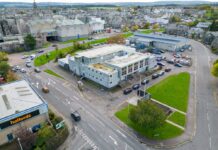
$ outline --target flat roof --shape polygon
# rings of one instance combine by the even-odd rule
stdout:
[[[31,108],[39,105],[44,103],[44,102],[35,92],[25,80],[19,80],[21,81],[17,81],[10,83],[4,84],[0,86],[0,118],[3,118],[17,113]]]
[[[127,66],[136,62],[140,62],[139,61],[150,57],[151,55],[146,53],[146,54],[136,52],[136,53],[131,54],[122,56],[120,57],[114,57],[116,58],[109,60],[111,61],[107,61],[107,63],[121,68]]]
[[[91,58],[98,57],[106,55],[117,52],[124,50],[127,51],[131,50],[129,51],[135,51],[135,49],[127,46],[115,44],[111,44],[113,45],[105,45],[101,47],[93,48],[86,51],[81,52],[77,53],[76,53],[75,57],[80,57],[85,56],[83,57]]]
[[[148,39],[154,41],[164,42],[171,43],[176,43],[185,42],[188,40],[186,39],[181,37],[173,36],[165,34],[152,34],[154,33],[150,34],[134,33],[135,37],[138,38],[138,37],[141,38]]]
[[[116,70],[112,67],[105,64],[100,63],[89,65],[92,67],[97,70],[107,73],[111,73],[115,71]]]

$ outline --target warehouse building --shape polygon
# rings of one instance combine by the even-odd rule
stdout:
[[[48,106],[46,102],[38,95],[25,80],[19,80],[21,81],[17,81],[10,83],[1,85],[0,88],[0,140],[0,145],[11,141],[15,138],[15,132],[22,126],[26,127],[33,131],[33,132],[37,131],[38,128],[40,128],[40,123],[42,123],[46,121],[48,117]]]
[[[189,45],[188,39],[176,36],[172,36],[164,34],[146,34],[136,33],[135,32],[134,37],[130,38],[130,43],[137,44],[142,44],[146,47],[154,47],[156,48],[165,50],[170,51],[178,51],[188,45]]]
[[[135,73],[140,72],[146,71],[155,67],[156,65],[155,57],[150,54],[144,54],[136,52],[135,48],[132,48],[127,46],[112,44],[114,45],[108,45],[104,46],[77,53],[74,57],[69,57],[68,60],[70,70],[75,74],[89,79],[98,83],[104,86],[104,87],[111,88],[117,85],[122,81],[128,79],[128,75],[129,76]],[[62,67],[64,62],[63,63],[60,59],[59,64]],[[62,60],[66,62],[63,58]]]

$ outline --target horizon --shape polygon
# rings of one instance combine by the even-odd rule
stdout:
[[[87,0],[84,2],[79,2],[76,0],[51,0],[53,1],[49,0],[35,0],[37,4],[38,3],[44,3],[42,2],[49,3],[85,3],[83,4],[88,3],[94,3],[92,4],[97,3],[144,3],[155,2],[164,1],[171,2],[169,1],[176,2],[181,2],[185,1],[189,2],[188,1],[192,2],[196,1],[209,2],[218,2],[218,0],[139,0],[135,1],[123,0]],[[17,3],[21,2],[22,3],[33,3],[33,0],[6,0],[8,1],[4,0],[0,0],[0,2],[9,2],[13,3],[13,2]]]

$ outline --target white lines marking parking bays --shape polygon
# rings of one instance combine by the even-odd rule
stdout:
[[[113,141],[115,145],[118,145],[117,141],[111,136],[108,137]]]
[[[119,130],[115,130],[125,138],[127,137]]]

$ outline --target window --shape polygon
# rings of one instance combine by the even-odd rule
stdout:
[[[132,71],[132,66],[134,65],[129,65],[128,68],[128,73],[131,73]]]
[[[146,59],[145,62],[145,66],[149,65],[148,64],[148,59]]]
[[[127,68],[125,67],[123,68],[122,69],[122,75],[126,75],[127,73]]]
[[[134,64],[134,71],[138,69],[138,62]]]
[[[140,68],[144,67],[143,66],[143,61],[144,60],[140,61]]]

